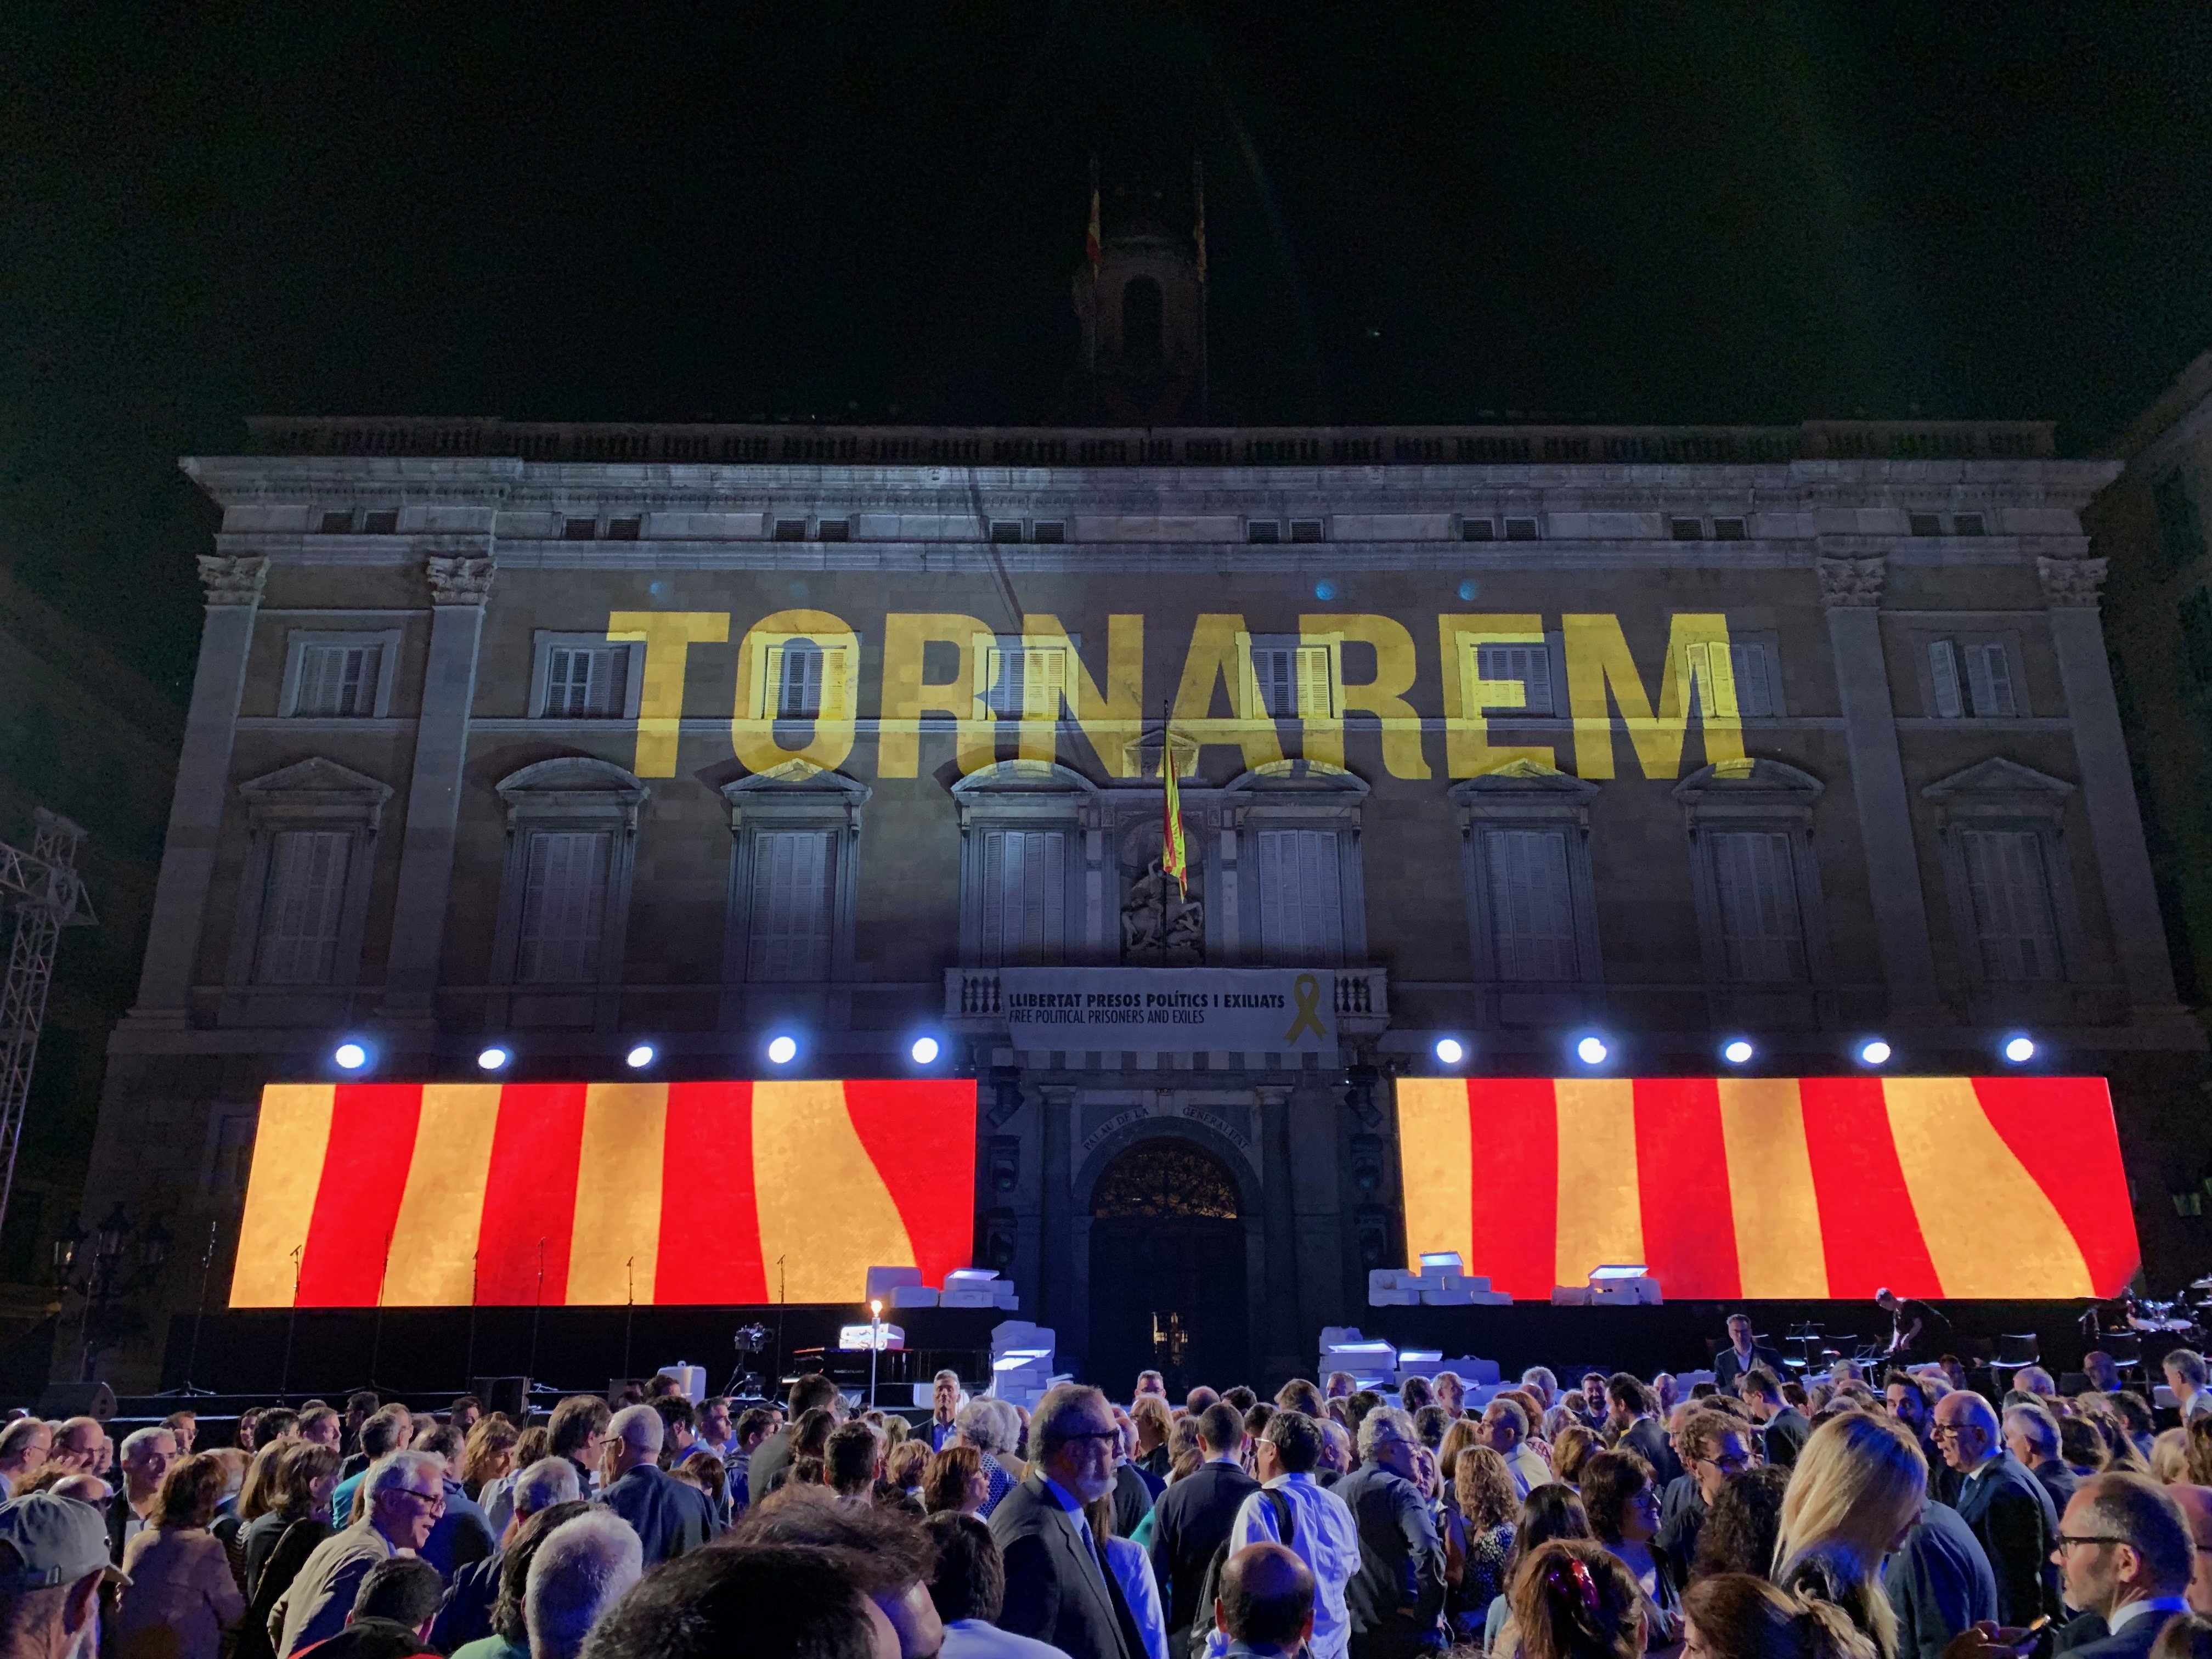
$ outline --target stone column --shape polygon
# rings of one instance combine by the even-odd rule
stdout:
[[[1060,1354],[1088,1360],[1088,1303],[1078,1295],[1079,1279],[1073,1250],[1074,1218],[1073,1199],[1074,1091],[1062,1087],[1038,1091],[1042,1124],[1041,1214],[1038,1307],[1030,1319],[1056,1329]],[[1087,1280],[1087,1261],[1080,1278]]]
[[[433,622],[408,795],[401,860],[396,887],[382,1014],[392,1022],[427,1027],[433,1024],[456,838],[456,829],[483,622],[494,570],[494,560],[487,554],[428,557],[425,567],[433,603]]]
[[[1262,1316],[1255,1322],[1253,1350],[1261,1356],[1263,1379],[1271,1388],[1307,1370],[1299,1357],[1302,1347],[1310,1346],[1310,1334],[1300,1333],[1300,1298],[1297,1293],[1297,1231],[1294,1204],[1291,1125],[1291,1090],[1263,1086],[1254,1092],[1261,1121],[1264,1277],[1252,1287],[1251,1304]]]
[[[2098,609],[2107,561],[2093,557],[2041,558],[2038,568],[2075,743],[2081,791],[2124,983],[2136,1012],[2176,1012],[2177,995],[2126,746]]]
[[[1819,568],[1856,805],[1868,866],[1870,900],[1893,1015],[1904,1020],[1942,1018],[1910,809],[1880,628],[1879,610],[1886,580],[1886,557],[1822,557]]]
[[[137,1005],[131,1013],[131,1022],[183,1025],[203,931],[205,905],[228,795],[235,725],[268,561],[261,556],[199,556],[197,565],[206,594],[203,636],[179,762],[172,807],[151,913]]]

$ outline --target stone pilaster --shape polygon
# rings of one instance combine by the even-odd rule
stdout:
[[[434,1024],[462,783],[483,617],[492,586],[495,562],[485,551],[428,556],[424,567],[433,605],[433,619],[407,802],[402,854],[396,888],[382,1014],[388,1021],[427,1026]]]
[[[1887,571],[1885,556],[1822,557],[1818,568],[1868,871],[1869,886],[1892,1013],[1899,1018],[1935,1018],[1940,1015],[1934,959],[1879,620]]]
[[[2122,977],[2137,1014],[2175,1012],[2176,991],[2116,697],[2099,611],[2107,561],[2091,557],[2039,558],[2037,566],[2075,742],[2083,810],[2087,814]]]
[[[131,1021],[182,1026],[185,1021],[229,786],[234,733],[256,617],[266,580],[268,560],[258,556],[199,556],[197,564],[206,597],[202,641],[179,757],[172,808],[150,918],[137,1000]]]

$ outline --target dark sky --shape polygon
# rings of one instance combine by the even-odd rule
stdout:
[[[1088,156],[1098,153],[1107,186],[1156,190],[1180,221],[1194,150],[1207,167],[1216,415],[1259,421],[1457,421],[1513,411],[1656,421],[1774,421],[1866,413],[2057,418],[2069,450],[2096,444],[2212,342],[2212,6],[2172,5],[1490,5],[1006,3],[755,6],[48,5],[20,0],[0,16],[0,558],[182,694],[198,626],[191,564],[214,519],[173,468],[179,453],[236,448],[247,412],[493,414],[515,418],[1052,420],[1073,349],[1067,280],[1079,258]]]

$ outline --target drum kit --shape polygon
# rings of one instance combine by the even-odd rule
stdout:
[[[2081,1317],[2083,1334],[2094,1342],[2121,1334],[2132,1334],[2140,1340],[2160,1339],[2171,1346],[2202,1346],[2208,1328],[2212,1328],[2212,1275],[2192,1281],[2179,1296],[2166,1300],[2141,1298],[2124,1290],[2118,1298],[2092,1304]]]

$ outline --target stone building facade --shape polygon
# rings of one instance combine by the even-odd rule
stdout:
[[[138,1004],[115,1036],[90,1194],[230,1226],[260,1085],[326,1076],[340,1036],[367,1034],[383,1077],[465,1078],[488,1036],[513,1042],[521,1077],[611,1077],[641,1037],[669,1076],[759,1075],[771,1033],[798,1034],[801,1070],[902,1075],[915,1034],[937,1033],[980,1089],[976,1252],[1005,1266],[1069,1359],[1112,1376],[1156,1356],[1218,1376],[1308,1364],[1318,1328],[1360,1316],[1366,1267],[1398,1259],[1391,1081],[1457,1035],[1478,1073],[1563,1075],[1577,1034],[1605,1031],[1617,1073],[1711,1074],[1721,1042],[1744,1034],[1779,1073],[1838,1072],[1878,1032],[1906,1071],[1992,1071],[2002,1034],[2033,1030],[2052,1067],[2112,1076],[2130,1175],[2155,1194],[2198,1116],[2201,1030],[2177,1002],[2080,514],[2115,465],[2054,459],[2045,426],[1815,423],[1794,428],[941,430],[311,420],[257,422],[250,453],[183,463],[225,515],[206,556],[207,623]],[[1332,1051],[1121,1054],[1013,1047],[983,979],[1016,963],[1326,968],[1337,975]],[[1177,764],[1193,871],[1187,899],[1158,881],[1164,733]],[[2186,1243],[2150,1201],[2139,1206],[2154,1279]],[[122,1381],[148,1375],[152,1350],[118,1356]]]

